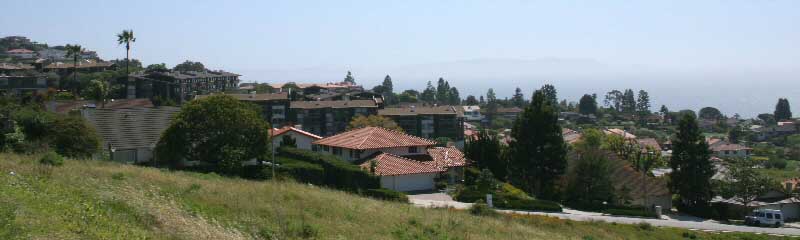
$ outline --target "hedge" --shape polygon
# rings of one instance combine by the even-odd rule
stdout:
[[[396,201],[401,202],[408,202],[408,198],[406,194],[394,190],[386,189],[380,188],[382,189],[368,189],[362,192],[364,195],[370,197],[382,200]]]
[[[307,162],[297,161],[281,161],[281,164],[277,166],[279,166],[279,174],[285,174],[290,176],[298,182],[309,183],[317,185],[324,185],[325,173],[323,167],[317,164]]]
[[[380,178],[372,175],[362,169],[358,166],[350,163],[332,155],[324,154],[300,149],[285,147],[282,147],[278,149],[281,156],[319,165],[323,168],[324,174],[323,185],[343,190],[352,191],[363,191],[369,189],[375,189],[380,188]]]

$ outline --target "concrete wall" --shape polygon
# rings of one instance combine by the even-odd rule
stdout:
[[[315,139],[310,137],[293,131],[289,131],[272,139],[273,147],[277,148],[280,147],[283,141],[283,136],[287,135],[291,137],[295,140],[297,148],[300,149],[308,150],[312,150],[312,144],[311,144]]]

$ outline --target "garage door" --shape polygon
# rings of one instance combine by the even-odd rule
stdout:
[[[411,191],[430,190],[434,188],[434,174],[416,174],[412,175],[387,176],[381,177],[381,183],[382,187],[398,191]]]

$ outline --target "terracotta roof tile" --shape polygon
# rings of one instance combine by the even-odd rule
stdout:
[[[453,147],[436,147],[427,149],[428,154],[431,156],[434,162],[433,162],[437,167],[444,168],[464,166],[468,165],[467,164],[467,160],[462,152],[457,149]]]
[[[308,109],[331,108],[354,108],[358,107],[365,108],[377,108],[378,106],[375,100],[352,100],[348,101],[344,100],[336,100],[334,101],[293,101],[289,104],[291,109]]]
[[[426,139],[410,135],[396,131],[378,127],[366,127],[345,132],[332,136],[315,141],[314,144],[335,147],[339,147],[351,149],[372,149],[396,147],[427,146],[435,145],[436,142]]]
[[[411,174],[434,173],[442,172],[442,169],[432,164],[428,164],[410,159],[387,153],[382,153],[360,165],[363,169],[370,170],[371,166],[371,161],[376,161],[375,175],[384,176],[407,175]]]
[[[321,139],[323,138],[319,136],[312,133],[295,128],[293,127],[288,126],[278,129],[271,129],[270,132],[271,136],[274,137],[279,136],[283,134],[291,131],[296,132],[300,134],[308,136],[314,139]]]
[[[223,95],[230,96],[238,100],[243,101],[259,101],[282,100],[288,100],[288,92],[282,92],[280,93],[272,93],[250,94],[221,94]],[[209,97],[216,94],[210,94],[208,95],[200,95],[196,96],[196,99],[201,99]]]

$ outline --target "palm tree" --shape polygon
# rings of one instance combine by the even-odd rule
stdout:
[[[74,44],[76,45],[67,44],[65,47],[66,53],[66,57],[72,57],[74,62],[73,75],[73,79],[76,84],[78,82],[77,77],[78,74],[77,69],[79,59],[81,56],[81,54],[84,50],[81,45]]]
[[[121,33],[117,34],[118,40],[118,44],[121,44],[120,45],[124,43],[126,48],[126,77],[129,73],[129,60],[130,46],[132,42],[135,42],[136,38],[135,38],[132,30],[123,30]]]

